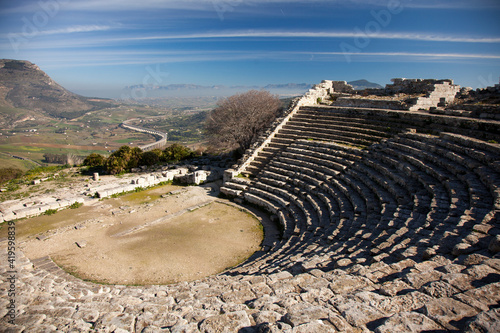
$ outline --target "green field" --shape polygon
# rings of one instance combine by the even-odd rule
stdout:
[[[8,156],[13,155],[29,159],[41,164],[44,164],[44,154],[55,154],[59,155],[72,154],[78,156],[87,156],[92,153],[98,153],[106,156],[112,151],[123,145],[130,145],[134,147],[153,142],[157,139],[148,134],[130,131],[119,126],[123,121],[130,119],[151,119],[144,123],[138,123],[139,126],[155,128],[169,133],[169,142],[196,143],[203,140],[203,132],[204,114],[187,110],[179,111],[160,106],[156,107],[141,105],[122,105],[115,108],[92,111],[74,120],[56,119],[43,116],[39,117],[25,118],[34,112],[5,107],[0,107],[0,116],[3,115],[5,120],[11,120],[10,125],[0,129],[0,168],[9,167],[16,167],[23,170],[32,169],[37,164]],[[18,121],[21,117],[23,121],[12,122],[14,118]]]
[[[29,161],[17,159],[3,154],[0,154],[0,168],[16,168],[25,171],[29,170],[37,166],[36,164]]]

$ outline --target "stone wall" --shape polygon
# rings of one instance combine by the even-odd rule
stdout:
[[[444,107],[448,104],[453,102],[457,93],[460,91],[460,86],[454,85],[446,81],[442,83],[438,83],[433,86],[433,90],[431,90],[427,93],[425,97],[420,97],[416,100],[414,105],[409,108],[410,111],[427,110],[435,107],[442,106]]]
[[[432,91],[434,86],[440,84],[445,84],[453,86],[453,80],[449,79],[440,80],[432,79],[414,79],[398,78],[394,78],[390,81],[394,83],[386,85],[385,89],[386,93],[391,94],[396,94],[401,93],[413,95],[416,94],[426,94],[430,91]]]
[[[361,98],[339,97],[335,101],[332,105],[342,107],[350,107],[373,108],[387,109],[398,110],[403,110],[407,109],[407,105],[403,101],[395,100],[371,99]]]

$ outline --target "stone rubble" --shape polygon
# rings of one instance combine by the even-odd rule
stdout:
[[[168,169],[139,176],[133,174],[127,176],[122,179],[112,177],[112,179],[105,182],[101,182],[99,176],[93,175],[94,181],[85,188],[70,193],[64,192],[51,195],[33,196],[25,199],[2,202],[0,205],[0,223],[13,220],[32,217],[43,214],[48,210],[56,210],[65,209],[76,203],[88,205],[94,204],[100,199],[123,193],[134,191],[140,188],[152,187],[161,183],[173,181],[182,184],[190,184],[199,185],[203,183],[211,182],[223,178],[223,169],[218,167],[205,166],[201,169],[196,168],[196,170],[191,172],[187,167],[178,167],[174,169]]]

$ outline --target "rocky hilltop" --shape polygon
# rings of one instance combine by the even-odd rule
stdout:
[[[90,111],[106,107],[111,106],[111,102],[107,100],[90,99],[71,92],[59,85],[36,65],[28,61],[0,59],[0,106],[20,108],[39,112],[54,117],[72,119],[80,116]]]

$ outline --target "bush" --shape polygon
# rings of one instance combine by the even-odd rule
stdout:
[[[196,153],[188,148],[179,144],[176,143],[166,148],[163,152],[163,160],[168,163],[173,163],[190,158],[195,157]]]
[[[172,163],[197,156],[199,155],[190,149],[179,144],[173,144],[164,150],[156,149],[144,153],[140,148],[131,148],[128,146],[123,146],[114,152],[107,158],[105,158],[98,154],[93,153],[85,158],[84,165],[89,167],[89,171],[95,171],[102,167],[107,173],[114,175],[121,174],[142,165],[149,166],[155,165],[161,163],[161,162]]]
[[[1,168],[0,171],[0,184],[2,184],[14,179],[16,179],[22,176],[23,172],[19,169],[15,168]]]
[[[76,209],[84,205],[82,204],[84,203],[78,202],[74,202],[73,204],[68,207],[71,209]]]
[[[54,215],[56,212],[57,214],[57,209],[49,209],[45,211],[44,214],[45,215],[49,215],[47,216]]]
[[[142,165],[150,166],[155,165],[160,163],[160,162],[163,158],[163,152],[159,149],[155,149],[151,151],[145,152],[141,155],[140,162],[139,164]]]
[[[85,159],[83,163],[84,166],[95,167],[101,167],[104,165],[105,159],[102,155],[95,153],[93,153],[88,156]]]

